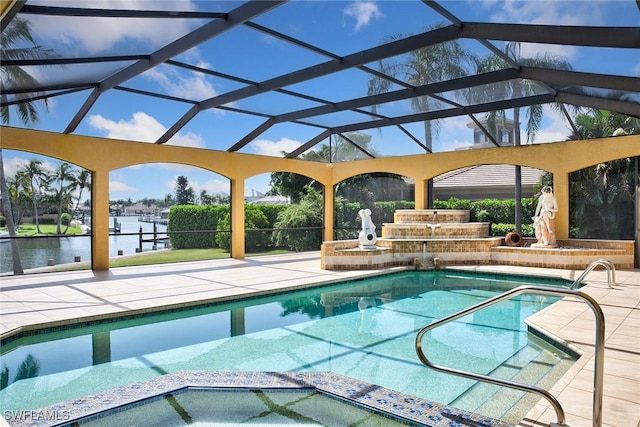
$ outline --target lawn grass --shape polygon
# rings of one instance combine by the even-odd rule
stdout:
[[[154,251],[118,258],[110,258],[110,267],[119,267],[145,265],[208,260],[230,258],[230,252],[217,248],[213,249],[175,249]],[[257,253],[252,253],[247,255],[254,256],[290,253],[290,251],[282,249],[275,250]]]
[[[213,249],[172,249],[147,252],[110,259],[110,267],[119,267],[156,264],[196,261],[229,258],[230,256],[229,252],[218,248]]]
[[[53,224],[41,224],[40,229],[41,233],[37,233],[37,228],[35,224],[20,224],[17,234],[18,237],[30,237],[37,236],[58,235],[57,230],[57,225]],[[76,226],[70,225],[65,235],[76,235],[84,233],[81,227]],[[61,231],[64,232],[66,228],[66,225],[61,225]],[[5,226],[0,229],[6,231],[7,229]]]

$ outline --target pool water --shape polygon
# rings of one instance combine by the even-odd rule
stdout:
[[[407,424],[325,395],[312,390],[290,391],[269,391],[253,390],[249,392],[225,391],[188,390],[184,392],[169,394],[145,404],[80,423],[87,427],[133,426],[139,427],[174,426],[217,426],[228,425],[277,426],[349,426],[370,427],[401,427]]]
[[[184,370],[257,371],[330,371],[412,395],[498,418],[514,413],[522,395],[505,400],[496,386],[478,385],[473,381],[435,372],[423,366],[417,358],[414,345],[417,331],[431,322],[522,284],[561,286],[566,282],[438,271],[434,272],[406,272],[319,288],[155,315],[107,322],[23,337],[2,346],[2,385],[0,400],[3,410],[33,409],[172,372]],[[573,358],[528,333],[524,319],[557,300],[547,296],[523,295],[475,313],[431,331],[422,343],[432,363],[530,383],[553,382],[566,370]]]

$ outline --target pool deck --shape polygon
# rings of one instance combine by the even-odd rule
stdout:
[[[79,319],[93,320],[126,312],[147,312],[166,306],[172,307],[219,299],[232,299],[237,296],[339,281],[405,268],[349,271],[320,270],[320,252],[308,252],[297,254],[256,257],[243,260],[229,259],[148,266],[116,268],[108,271],[75,271],[0,277],[0,335],[4,337],[16,331],[75,322]],[[587,285],[580,289],[597,301],[604,311],[606,322],[605,338],[604,389],[602,425],[606,427],[640,427],[640,270],[616,270],[616,286],[609,288],[605,271],[592,271],[586,278]],[[593,426],[591,418],[593,397],[595,321],[593,313],[587,304],[573,299],[565,299],[531,317],[530,322],[583,353],[579,360],[550,391],[561,403],[566,413],[568,426],[576,427]],[[582,271],[509,266],[463,266],[454,268],[475,271],[559,277],[575,280]],[[529,427],[547,426],[556,419],[554,411],[542,400],[519,425]],[[7,425],[1,417],[0,425]]]

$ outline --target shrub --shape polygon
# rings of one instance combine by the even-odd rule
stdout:
[[[191,233],[171,233],[169,234],[172,247],[176,249],[197,248],[212,248],[216,247],[215,233],[213,230],[217,229],[220,217],[229,212],[229,206],[224,206],[206,205],[202,206],[188,205],[178,205],[171,208],[169,214],[169,218],[167,230],[176,232],[183,231],[194,231]]]
[[[245,230],[252,230],[268,228],[269,225],[267,217],[262,211],[260,207],[265,205],[245,205]],[[252,252],[268,249],[271,240],[268,234],[260,232],[247,232],[245,235],[245,251]],[[218,232],[215,238],[216,242],[220,248],[227,250],[231,250],[231,234],[227,232]],[[227,231],[231,229],[231,222],[230,213],[226,213],[223,218],[218,221],[217,231]]]
[[[508,233],[515,230],[515,225],[512,223],[491,223],[491,235],[496,236],[504,236]],[[532,224],[522,224],[522,235],[526,237],[534,237],[535,233],[534,228]]]
[[[278,220],[275,225],[276,229],[273,234],[273,240],[276,246],[281,246],[288,247],[295,251],[300,251],[315,250],[319,249],[322,241],[322,230],[311,230],[307,229],[299,230],[290,230],[303,227],[322,227],[323,209],[323,199],[321,193],[309,187],[307,194],[303,196],[299,204],[290,205],[278,215]]]
[[[336,228],[335,232],[337,240],[352,239],[357,237],[361,227],[360,217],[358,213],[360,209],[369,208],[372,212],[371,218],[376,227],[379,231],[383,223],[393,223],[395,211],[401,209],[413,209],[416,204],[412,201],[390,201],[374,202],[373,206],[362,206],[357,202],[348,202],[344,199],[338,199],[335,203],[335,220]]]
[[[55,225],[57,222],[56,218],[49,216],[42,216],[38,218],[38,223],[41,225]]]
[[[72,218],[71,214],[67,213],[63,213],[61,216],[61,225],[65,225],[66,226],[70,225]]]

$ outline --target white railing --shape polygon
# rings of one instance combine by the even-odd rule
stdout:
[[[526,285],[515,288],[434,322],[424,327],[418,332],[415,343],[416,352],[419,358],[424,365],[434,370],[492,384],[516,389],[527,392],[539,394],[550,402],[556,413],[557,419],[556,423],[551,425],[562,426],[567,426],[564,411],[557,399],[546,390],[533,385],[519,383],[507,380],[436,365],[430,362],[422,349],[422,341],[425,334],[430,330],[449,322],[456,320],[469,314],[521,294],[534,294],[558,296],[571,296],[581,298],[589,304],[596,318],[595,352],[593,410],[593,427],[602,427],[602,410],[604,371],[604,342],[605,332],[604,315],[600,306],[592,297],[582,291],[571,289]]]
[[[604,267],[607,271],[608,284],[609,288],[613,288],[613,285],[615,285],[615,265],[611,261],[604,259],[600,259],[590,263],[580,276],[574,282],[570,287],[570,289],[574,289],[583,281],[587,274],[591,272],[594,268],[600,265]]]

